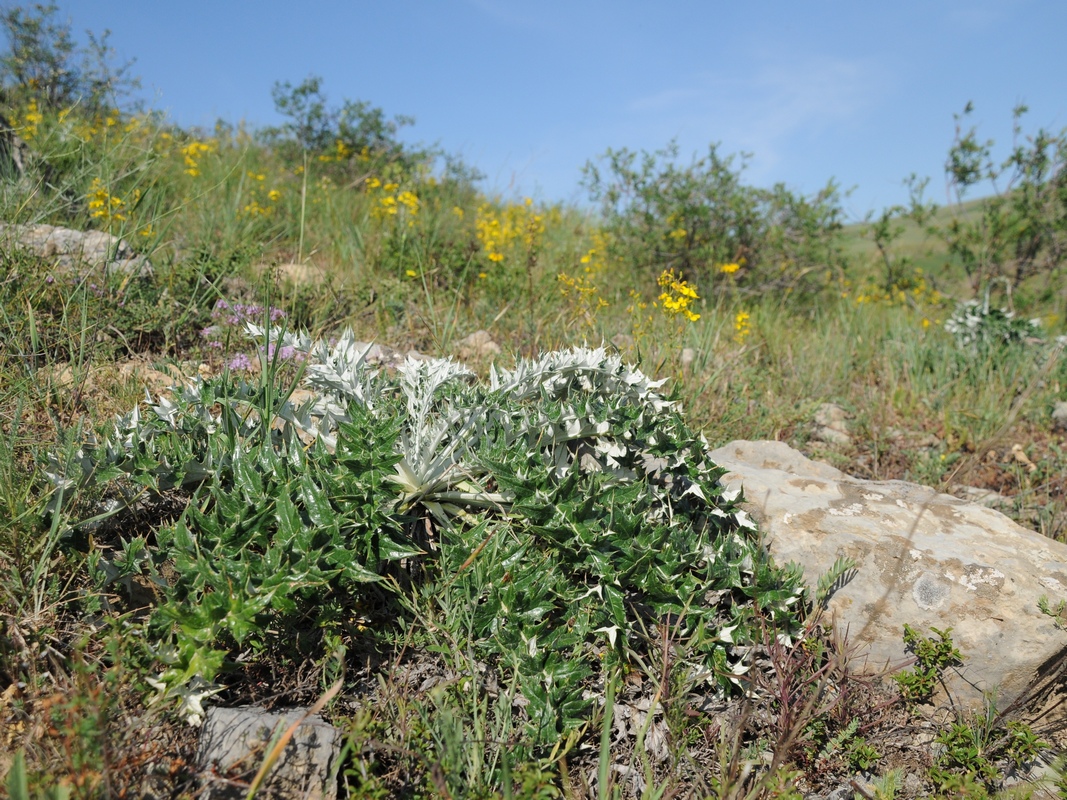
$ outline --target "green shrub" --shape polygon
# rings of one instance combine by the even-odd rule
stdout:
[[[1023,104],[1013,110],[1013,143],[1009,155],[998,163],[992,157],[993,140],[980,141],[975,127],[964,130],[964,122],[974,110],[969,102],[962,113],[956,116],[956,136],[946,164],[946,173],[960,203],[970,188],[987,181],[993,184],[996,193],[982,202],[979,213],[974,215],[956,214],[947,224],[936,229],[950,253],[962,264],[976,294],[998,279],[1005,279],[1015,289],[1032,276],[1058,274],[1067,249],[1067,130],[1053,133],[1040,129],[1032,136],[1024,137],[1021,120],[1028,110]]]
[[[846,263],[837,238],[842,216],[837,187],[832,183],[812,198],[798,196],[780,184],[767,190],[742,184],[743,165],[734,167],[734,156],[721,157],[713,144],[705,158],[695,158],[687,167],[677,164],[678,148],[674,142],[654,153],[609,149],[599,164],[591,161],[584,167],[584,182],[594,201],[598,201],[614,257],[644,276],[672,269],[701,284],[705,295],[738,286],[754,290],[776,290],[806,294],[841,278]]]
[[[56,21],[57,5],[38,3],[29,8],[15,6],[0,10],[0,24],[8,40],[8,50],[0,60],[0,97],[5,105],[40,104],[40,108],[54,110],[79,105],[90,115],[112,109],[121,98],[139,86],[138,80],[128,75],[132,61],[118,66],[113,63],[114,50],[108,45],[109,31],[98,37],[88,31],[89,46],[81,47],[74,42],[69,23]]]
[[[322,89],[322,78],[312,75],[294,87],[289,81],[275,83],[272,92],[276,111],[288,120],[280,126],[266,129],[261,133],[289,166],[304,166],[306,158],[327,169],[332,178],[358,182],[389,167],[400,173],[411,173],[420,165],[433,159],[430,153],[404,146],[396,137],[400,129],[414,123],[414,119],[406,116],[387,118],[383,110],[363,101],[345,100],[340,107],[331,107]]]

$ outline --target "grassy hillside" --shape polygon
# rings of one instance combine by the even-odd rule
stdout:
[[[961,300],[973,296],[975,291],[974,283],[965,272],[958,259],[950,253],[944,236],[938,231],[948,231],[953,222],[968,225],[980,224],[986,200],[981,198],[932,209],[928,216],[919,221],[904,212],[896,215],[892,222],[893,237],[887,254],[891,261],[905,261],[903,269],[915,276],[916,270],[944,295]],[[854,223],[844,227],[841,232],[843,247],[853,266],[853,273],[873,285],[884,284],[887,271],[886,258],[879,249],[874,235],[873,221]]]

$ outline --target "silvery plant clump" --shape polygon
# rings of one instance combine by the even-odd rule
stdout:
[[[408,360],[391,374],[367,364],[368,347],[347,331],[332,343],[249,324],[246,332],[260,351],[264,367],[255,379],[229,374],[191,381],[120,416],[73,452],[54,455],[48,471],[55,485],[54,513],[68,515],[73,530],[86,520],[75,515],[77,497],[103,497],[96,526],[164,496],[185,503],[177,521],[162,522],[152,535],[125,538],[90,557],[100,583],[128,581],[136,574],[155,582],[164,598],[145,621],[145,642],[160,670],[151,683],[196,723],[208,698],[238,665],[273,647],[327,647],[337,653],[352,645],[337,633],[337,620],[358,607],[368,619],[357,630],[368,646],[388,648],[397,627],[423,618],[409,613],[413,597],[434,596],[444,609],[451,598],[472,617],[464,625],[470,654],[515,690],[531,736],[542,742],[585,725],[591,701],[587,690],[612,663],[652,663],[660,643],[649,636],[661,624],[688,643],[679,668],[712,692],[731,692],[756,658],[751,643],[770,623],[779,636],[795,636],[803,591],[798,568],[772,565],[737,494],[723,491],[706,440],[686,424],[680,405],[662,392],[663,385],[601,348],[575,347],[493,369],[485,381],[454,360]],[[286,373],[270,355],[283,347],[303,356]],[[285,637],[284,630],[310,628],[322,635]]]
[[[973,299],[958,304],[950,317],[944,324],[945,330],[953,336],[959,349],[974,352],[983,347],[1018,342],[1024,343],[1042,338],[1041,321],[1037,319],[1028,320],[1017,318],[1014,312],[1008,309],[990,307],[988,293],[984,300]]]

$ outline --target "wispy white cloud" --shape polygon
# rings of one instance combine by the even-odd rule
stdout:
[[[758,180],[785,157],[796,157],[797,142],[821,133],[833,125],[847,125],[861,119],[866,110],[877,104],[890,83],[888,72],[872,60],[811,55],[786,61],[774,55],[755,55],[747,75],[739,78],[713,72],[693,76],[690,81],[633,100],[627,109],[634,115],[655,115],[649,124],[661,129],[676,130],[679,139],[688,140],[702,136],[706,142],[721,141],[727,150],[752,152],[751,175]]]

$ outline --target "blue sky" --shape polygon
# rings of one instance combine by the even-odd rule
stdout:
[[[953,115],[973,100],[979,132],[1006,151],[1011,139],[1011,110],[1022,101],[1030,107],[1025,130],[1067,128],[1067,45],[1067,3],[1062,0],[901,0],[889,2],[811,0],[719,1],[537,0],[378,0],[374,2],[199,0],[59,0],[60,13],[76,31],[109,29],[120,57],[135,59],[145,99],[181,124],[211,126],[217,118],[263,126],[279,122],[270,94],[274,82],[320,75],[329,100],[358,99],[417,120],[403,137],[460,155],[487,175],[484,188],[491,193],[584,203],[580,167],[609,148],[656,150],[675,138],[686,158],[719,142],[721,153],[750,152],[746,181],[759,186],[782,182],[797,192],[815,193],[831,178],[852,192],[843,205],[852,219],[907,198],[901,181],[912,172],[931,177],[930,199],[946,201],[943,164],[953,136]]]

